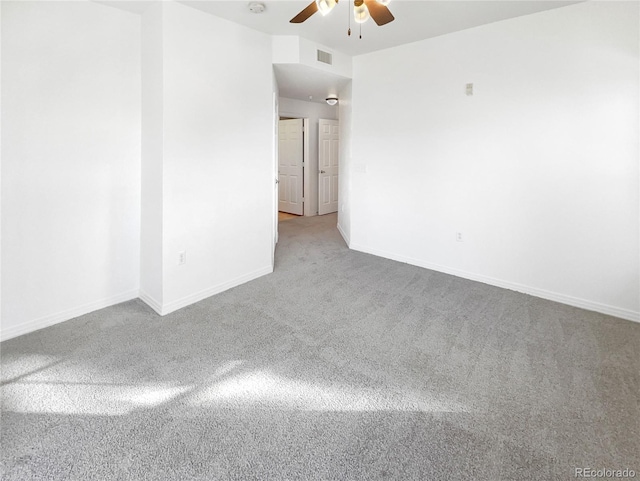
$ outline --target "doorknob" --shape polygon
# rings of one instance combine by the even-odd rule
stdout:
[[[323,170],[321,170],[320,173],[322,174],[327,173]]]

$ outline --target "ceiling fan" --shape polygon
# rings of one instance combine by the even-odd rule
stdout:
[[[354,0],[354,18],[357,23],[363,23],[371,16],[377,25],[382,26],[394,20],[394,17],[388,9],[389,0]],[[292,23],[302,23],[318,11],[324,16],[332,10],[338,2],[338,0],[315,0],[289,21]]]

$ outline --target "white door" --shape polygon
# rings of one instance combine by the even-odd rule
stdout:
[[[303,119],[279,120],[278,166],[279,194],[278,210],[283,212],[300,215],[304,214],[303,213]]]
[[[318,189],[319,195],[319,205],[318,214],[322,215],[338,211],[338,186],[339,164],[338,160],[339,150],[339,124],[337,120],[333,120],[319,119],[319,185]]]

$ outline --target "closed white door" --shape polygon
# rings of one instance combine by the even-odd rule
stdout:
[[[319,119],[319,186],[318,190],[319,194],[319,207],[318,211],[319,215],[337,212],[338,206],[339,146],[339,124],[337,120],[333,120]]]
[[[290,120],[280,120],[278,137],[279,139],[278,164],[279,194],[278,211],[299,215],[303,215],[303,119],[292,119]]]

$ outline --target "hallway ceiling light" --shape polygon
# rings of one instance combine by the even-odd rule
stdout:
[[[338,98],[335,96],[331,96],[327,98],[326,99],[327,104],[331,106],[335,106],[338,102]]]

